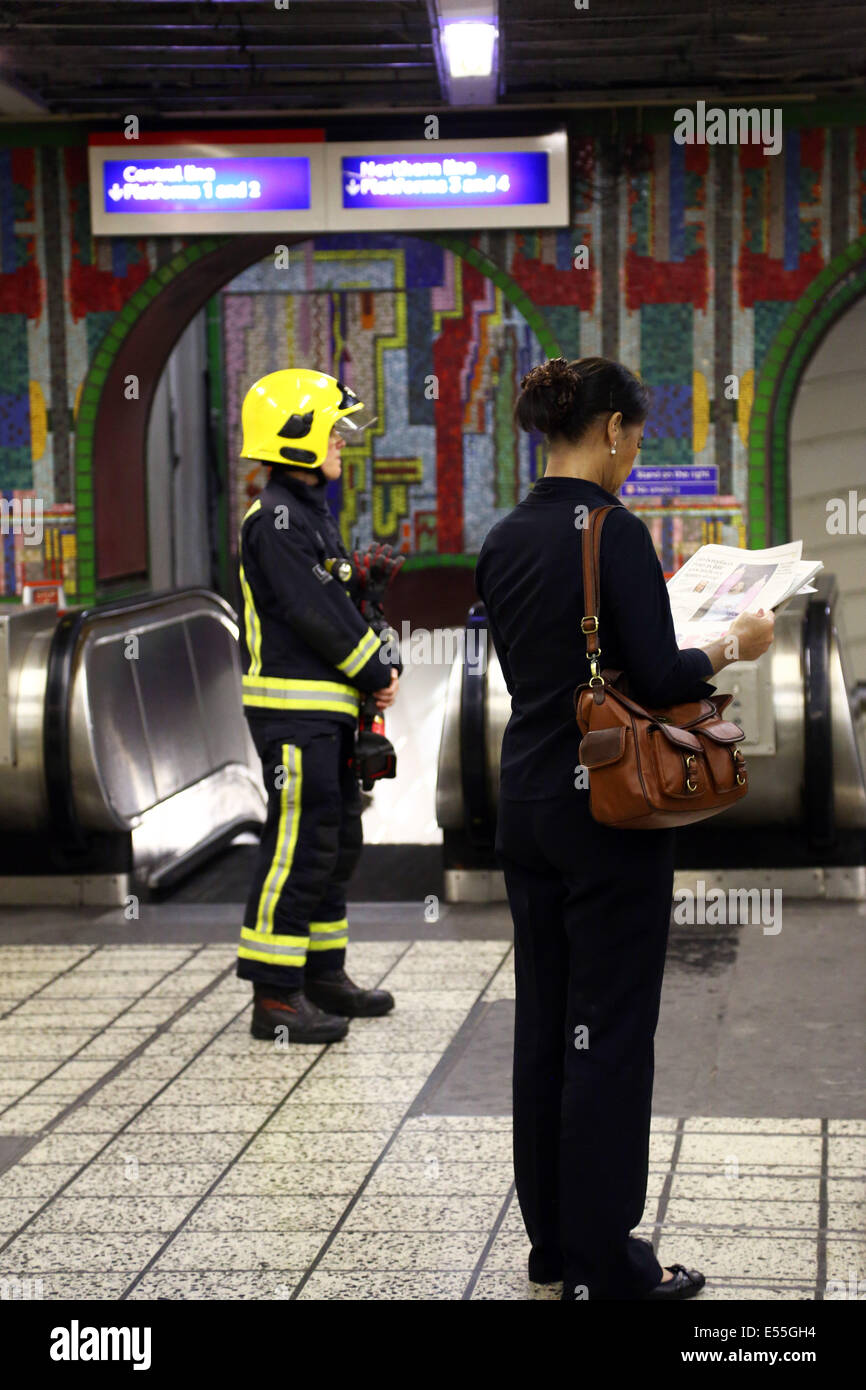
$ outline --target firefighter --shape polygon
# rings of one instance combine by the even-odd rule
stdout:
[[[359,780],[394,773],[393,749],[379,733],[366,733],[360,758],[355,736],[364,699],[378,715],[394,701],[402,666],[382,609],[383,592],[404,559],[379,546],[350,559],[326,500],[326,483],[341,476],[341,448],[374,422],[357,396],[337,379],[316,370],[292,369],[270,373],[252,386],[242,404],[243,457],[271,465],[269,482],[243,518],[240,539],[241,636],[244,709],[262,765],[269,805],[239,941],[237,974],[253,983],[253,1037],[321,1044],[345,1037],[351,1017],[385,1015],[395,1000],[387,990],[361,988],[346,974],[346,886],[363,848]]]

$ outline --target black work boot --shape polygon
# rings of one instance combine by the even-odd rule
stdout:
[[[394,1007],[394,998],[388,991],[380,989],[364,989],[356,985],[343,968],[311,976],[307,974],[304,987],[307,997],[323,1008],[350,1017],[371,1017],[386,1014]]]
[[[254,983],[254,1003],[251,1030],[252,1037],[273,1041],[285,1038],[291,1043],[322,1044],[342,1040],[348,1032],[348,1019],[325,1012],[307,997],[302,989],[287,990]],[[276,1030],[288,1028],[288,1035]]]

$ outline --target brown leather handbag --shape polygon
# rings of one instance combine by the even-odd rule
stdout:
[[[746,735],[737,724],[720,717],[733,696],[719,695],[649,711],[624,692],[622,672],[599,670],[599,558],[602,524],[612,505],[593,510],[583,540],[583,577],[586,614],[581,622],[591,674],[589,680],[574,691],[576,721],[581,733],[580,762],[589,771],[590,811],[596,822],[616,828],[650,829],[672,827],[698,821],[723,811],[747,794],[748,784],[745,760],[737,745]]]

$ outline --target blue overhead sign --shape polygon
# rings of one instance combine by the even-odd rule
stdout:
[[[145,158],[107,159],[102,163],[103,211],[107,214],[123,213],[140,208],[150,213],[165,214],[179,213],[196,214],[224,211],[284,211],[307,210],[311,204],[310,158],[306,156],[267,155],[186,159],[172,158],[170,153],[166,158]]]
[[[719,485],[719,468],[715,466],[683,467],[638,467],[633,469],[621,490],[622,496],[717,496]]]
[[[344,156],[342,160],[342,204],[344,209],[365,209],[466,208],[494,206],[547,204],[548,198],[548,155],[546,151],[438,154],[434,143],[428,152],[388,158],[359,155]]]

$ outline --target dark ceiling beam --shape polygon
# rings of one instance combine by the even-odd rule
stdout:
[[[328,43],[327,25],[307,26],[293,36],[291,27],[284,24],[270,29],[258,25],[234,28],[227,26],[202,28],[188,34],[180,33],[155,26],[129,27],[108,33],[97,26],[69,26],[69,32],[58,31],[52,24],[26,33],[23,26],[4,24],[0,13],[0,37],[7,46],[16,44],[23,49],[42,47],[65,49],[81,47],[103,47],[108,43],[116,47],[145,46],[159,49],[197,47],[206,48],[235,47],[244,42],[249,45],[303,48],[356,47],[354,42],[335,44]],[[359,33],[358,42],[370,47],[431,45],[429,29],[424,25],[417,25],[417,37],[407,30],[407,26],[383,23],[376,26],[350,26]]]
[[[716,41],[705,39],[698,40],[688,36],[660,36],[654,33],[642,34],[633,44],[625,44],[621,38],[599,38],[590,45],[580,36],[562,33],[545,39],[507,39],[505,47],[510,60],[531,60],[545,63],[555,59],[564,51],[573,51],[584,56],[601,54],[615,58],[627,52],[670,54],[672,40],[686,48],[690,56],[716,61],[723,52],[742,60],[760,63],[772,57],[821,51],[828,54],[846,52],[863,61],[866,49],[858,48],[858,41],[866,40],[866,6],[857,31],[811,36],[798,35],[787,40],[784,46],[779,46],[730,49]]]
[[[103,56],[99,64],[92,64],[91,74],[100,72],[115,73],[121,70],[171,74],[173,78],[184,72],[195,73],[201,71],[226,71],[239,68],[249,71],[253,67],[258,71],[277,69],[286,72],[332,72],[352,70],[368,70],[382,74],[383,68],[370,56],[312,64],[292,60],[287,57],[256,57],[253,65],[247,55],[234,53],[218,62],[206,57],[191,63],[185,60],[167,61],[162,59],[149,62],[138,57],[124,59],[119,55]],[[31,62],[18,62],[14,69],[21,74],[43,73],[49,79],[56,69],[35,56]],[[407,60],[394,61],[387,65],[387,71],[423,70],[432,73],[436,70],[431,60]]]
[[[757,101],[790,102],[802,103],[826,97],[848,96],[863,89],[862,79],[856,78],[846,80],[829,79],[825,82],[812,82],[807,89],[799,89],[794,86],[781,89],[777,83],[762,91],[752,85],[734,90],[717,84],[696,86],[693,82],[679,87],[671,84],[655,87],[614,88],[608,85],[596,90],[589,82],[580,90],[574,82],[559,91],[554,89],[540,93],[537,87],[523,91],[510,90],[500,103],[500,109],[523,107],[541,109],[571,109],[647,106],[693,105],[700,99],[708,105],[748,105]]]
[[[269,89],[261,86],[251,91],[236,91],[229,88],[194,89],[170,92],[141,90],[107,91],[92,90],[82,95],[74,91],[57,99],[70,111],[107,110],[119,113],[128,112],[130,104],[151,114],[161,114],[170,106],[175,109],[194,110],[196,104],[221,103],[242,116],[247,113],[247,105],[238,106],[238,99],[249,95],[251,111],[267,106],[281,110],[288,118],[300,107],[288,101],[285,87]],[[414,86],[404,92],[389,86],[385,88],[380,80],[379,91],[384,100],[387,93],[392,102],[420,107],[427,112],[438,102],[437,89]],[[369,103],[374,84],[361,88],[342,87],[333,89],[332,99],[326,103],[328,109],[336,110],[357,103]],[[326,92],[309,90],[296,93],[299,103],[316,104],[315,110],[321,110]]]
[[[786,30],[803,19],[814,22],[819,15],[825,22],[859,19],[862,15],[862,6],[855,0],[824,0],[819,9],[812,0],[786,0],[782,3],[767,4],[765,0],[748,0],[743,5],[728,4],[710,6],[706,0],[681,0],[663,5],[654,0],[606,0],[605,6],[591,7],[584,11],[571,10],[570,18],[582,27],[618,27],[626,23],[632,26],[654,27],[658,24],[675,23],[694,32],[695,25],[709,27],[717,31],[744,31],[749,28],[766,30],[777,35],[784,20]],[[500,0],[500,18],[515,31],[538,23],[563,24],[563,6],[559,0]]]

